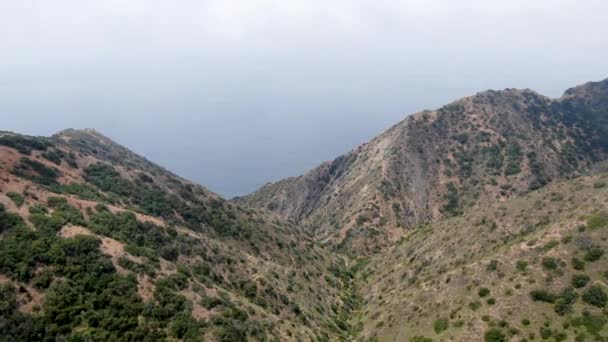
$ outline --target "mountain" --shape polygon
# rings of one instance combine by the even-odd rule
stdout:
[[[330,336],[347,338],[349,331],[347,320],[355,302],[345,258],[329,253],[306,232],[284,221],[270,212],[245,209],[229,202],[200,186],[175,175],[92,130],[66,130],[49,138],[26,136],[8,132],[0,132],[0,318],[0,340],[163,340],[167,339],[235,341],[246,340],[321,340]]]
[[[92,130],[65,130],[51,137],[36,137],[0,131],[0,341],[347,341],[368,342],[391,341],[608,341],[608,80],[568,89],[560,99],[550,99],[528,90],[485,91],[435,110],[414,114],[366,144],[299,177],[270,184],[251,195],[229,201],[199,185],[178,176]]]
[[[412,115],[372,140],[330,162],[325,163],[303,175],[268,184],[252,194],[233,200],[247,207],[268,209],[296,224],[304,226],[323,242],[341,250],[356,254],[377,252],[398,240],[416,226],[458,215],[468,208],[481,208],[539,188],[551,182],[584,174],[594,162],[605,158],[608,151],[608,79],[569,89],[559,99],[550,99],[530,90],[507,89],[502,91],[486,91],[459,100],[433,111],[423,111]]]

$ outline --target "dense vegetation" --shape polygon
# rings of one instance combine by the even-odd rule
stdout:
[[[23,190],[3,192],[12,205],[23,210],[20,216],[9,212],[2,205],[0,219],[0,293],[2,313],[0,335],[11,340],[155,340],[178,339],[196,341],[209,334],[219,341],[265,340],[276,334],[279,325],[290,336],[309,336],[322,340],[334,335],[348,336],[353,331],[346,318],[357,305],[356,295],[349,284],[353,278],[343,271],[344,264],[330,258],[306,236],[306,244],[301,233],[287,234],[286,224],[276,220],[268,222],[158,168],[147,164],[123,151],[124,163],[112,166],[104,161],[82,162],[83,152],[69,152],[71,147],[56,140],[49,140],[44,149],[14,148],[30,151],[5,170],[0,168],[6,178],[24,184]],[[332,268],[325,275],[313,265]],[[114,147],[104,146],[104,154],[112,153]],[[159,219],[141,219],[140,213]],[[74,139],[70,139],[71,144],[83,145]],[[29,141],[28,136],[16,141]]]
[[[125,178],[110,165],[98,163],[87,167],[84,171],[86,180],[101,190],[114,196],[114,198],[129,201],[124,204],[137,206],[143,213],[164,218],[176,223],[182,223],[195,230],[201,231],[208,227],[212,227],[216,233],[222,236],[226,236],[246,238],[250,234],[247,230],[248,226],[239,222],[233,213],[227,208],[225,203],[215,200],[205,203],[198,199],[193,193],[192,188],[179,183],[179,196],[169,195],[159,187],[142,177],[132,180]]]
[[[30,155],[33,150],[40,151],[44,151],[52,144],[45,138],[28,137],[17,135],[2,135],[0,138],[0,145],[10,147],[15,149],[19,152],[26,155]]]
[[[161,337],[164,333],[159,329],[168,323],[157,320],[154,324],[152,314],[146,315],[151,320],[140,323],[138,316],[145,314],[145,307],[137,293],[137,282],[133,276],[122,276],[117,273],[109,258],[99,251],[100,239],[89,236],[78,236],[67,239],[57,237],[58,230],[65,224],[83,224],[83,218],[77,210],[63,201],[52,201],[53,213],[49,214],[42,206],[31,210],[31,221],[35,223],[36,231],[26,227],[21,219],[2,210],[0,216],[5,232],[4,238],[0,242],[0,272],[15,278],[16,284],[4,284],[1,289],[3,304],[2,321],[8,324],[0,326],[0,335],[11,340],[27,340],[52,339],[64,336],[87,336],[94,340],[141,340],[152,337]],[[25,283],[31,283],[38,290],[46,293],[43,307],[36,308],[43,313],[27,315],[17,311],[16,296],[23,288]]]

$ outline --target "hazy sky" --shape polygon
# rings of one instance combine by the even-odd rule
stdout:
[[[65,128],[95,128],[120,143],[179,174],[226,196],[248,193],[266,182],[296,175],[353,148],[413,112],[438,106],[486,88],[528,87],[550,96],[558,96],[569,86],[608,77],[608,0],[424,0],[406,1],[222,0],[212,1],[162,0],[0,0],[0,129],[45,136]]]

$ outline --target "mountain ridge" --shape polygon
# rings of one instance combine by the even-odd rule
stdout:
[[[505,177],[495,185],[494,193],[507,192],[499,187],[509,185],[511,179],[523,172],[530,184],[519,184],[524,189],[540,187],[553,178],[583,171],[595,160],[604,158],[606,150],[606,104],[608,79],[568,89],[561,98],[551,99],[528,89],[487,90],[455,101],[434,111],[422,111],[409,116],[370,141],[359,146],[333,161],[326,162],[302,175],[265,185],[254,193],[235,199],[236,203],[273,210],[294,223],[303,224],[334,245],[357,250],[364,241],[368,242],[371,234],[376,246],[381,247],[394,242],[405,233],[401,227],[411,228],[417,225],[446,217],[446,196],[462,192],[467,196],[494,195],[474,184],[464,184],[463,180],[481,166],[476,159],[489,159],[493,153],[502,153],[501,160],[487,161],[498,165]],[[541,149],[537,154],[554,159],[546,170],[540,167],[548,164],[530,153],[536,153],[536,146],[525,146],[534,141],[555,147]],[[393,203],[387,203],[395,192],[403,192],[394,205],[404,212],[405,220],[392,210]],[[589,115],[576,113],[583,106],[587,112],[600,111],[596,124],[587,122]],[[345,208],[356,208],[347,216],[335,217],[334,213]],[[373,220],[380,229],[357,227]],[[567,153],[582,156],[585,160],[566,157]],[[394,149],[396,157],[380,153]],[[569,170],[558,171],[559,165],[565,165]],[[379,222],[378,217],[388,219],[389,223]],[[596,102],[585,100],[593,94]],[[475,146],[467,139],[478,139]],[[352,201],[356,197],[367,197],[359,201]],[[351,170],[353,162],[359,170]],[[370,159],[361,163],[360,157]],[[455,212],[461,208],[447,208]],[[331,213],[323,212],[329,206]],[[345,196],[339,195],[343,191],[348,192]]]

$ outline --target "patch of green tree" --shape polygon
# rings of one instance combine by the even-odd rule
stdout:
[[[67,153],[59,149],[51,149],[53,150],[48,150],[42,153],[41,156],[59,166],[63,159],[71,168],[78,168],[76,161],[76,155],[72,152]]]
[[[100,240],[90,236],[78,236],[67,239],[57,238],[56,226],[49,226],[46,221],[39,221],[36,230],[32,230],[19,221],[11,227],[0,244],[0,271],[22,281],[28,281],[34,275],[33,271],[40,266],[48,267],[55,279],[42,282],[38,279],[35,283],[48,288],[45,294],[44,306],[41,315],[31,316],[20,314],[13,304],[3,312],[3,321],[15,322],[14,326],[19,328],[2,327],[1,335],[10,340],[23,340],[23,336],[39,335],[35,340],[40,340],[42,336],[48,339],[134,340],[159,337],[163,334],[139,322],[138,316],[142,313],[143,305],[137,293],[136,278],[120,276],[115,270],[110,259],[102,254],[99,249]]]
[[[191,193],[187,202],[174,195],[169,195],[155,184],[137,179],[133,181],[122,177],[119,172],[109,165],[99,163],[91,165],[84,170],[86,180],[103,191],[114,195],[127,203],[138,207],[142,212],[150,215],[162,217],[170,221],[176,222],[180,221],[191,229],[199,231],[210,226],[219,236],[236,237],[246,239],[250,237],[252,229],[248,224],[240,223],[233,212],[223,201],[213,199],[206,203],[198,200]]]
[[[25,178],[42,185],[48,185],[55,184],[57,179],[60,175],[60,173],[57,169],[49,167],[38,161],[23,157],[20,161],[11,172],[17,176]]]
[[[597,286],[592,286],[585,291],[582,296],[582,299],[585,303],[602,308],[605,307],[608,301],[608,296],[605,291],[602,287],[595,285]]]
[[[106,203],[110,203],[114,201],[98,191],[93,187],[85,183],[69,183],[67,184],[53,184],[47,187],[47,189],[55,193],[60,194],[67,194],[74,195],[82,199],[87,200]]]
[[[574,327],[584,327],[586,331],[600,341],[604,339],[600,334],[603,330],[606,324],[606,319],[604,315],[598,314],[600,315],[593,314],[588,311],[583,311],[582,315],[578,317],[571,319],[570,322]]]
[[[455,216],[461,214],[460,199],[459,194],[457,189],[453,182],[447,183],[447,192],[444,197],[445,203],[443,207],[444,213],[449,216]]]
[[[595,213],[587,217],[586,223],[588,228],[591,229],[596,229],[603,228],[608,226],[608,213],[604,212],[598,212],[600,213]]]
[[[0,206],[0,225],[5,230],[3,238],[0,242],[0,273],[5,274],[18,281],[30,282],[39,289],[45,291],[45,300],[41,313],[35,316],[25,315],[19,312],[15,300],[15,291],[8,286],[0,286],[0,335],[9,340],[40,340],[44,338],[54,340],[156,340],[165,338],[167,334],[177,338],[195,340],[200,336],[202,325],[190,316],[191,306],[185,298],[177,293],[188,286],[188,277],[182,271],[157,281],[153,302],[144,305],[137,292],[137,281],[134,275],[124,276],[117,273],[110,258],[100,253],[100,241],[97,237],[80,235],[66,239],[58,237],[57,231],[67,223],[89,226],[90,229],[100,231],[103,224],[106,233],[144,244],[155,245],[164,241],[158,234],[143,231],[139,229],[154,229],[142,223],[138,226],[132,213],[114,215],[108,212],[96,213],[94,222],[85,222],[81,214],[62,197],[48,197],[50,211],[40,205],[32,207],[30,219],[36,229],[29,229],[18,216],[8,213]],[[124,229],[125,235],[117,233]],[[41,272],[36,272],[41,267],[45,269]]]
[[[23,195],[20,194],[15,192],[8,192],[7,191],[6,196],[10,198],[17,207],[21,207],[24,204],[25,200],[23,196]]]
[[[33,150],[43,151],[52,145],[50,142],[43,138],[21,136],[19,135],[4,135],[0,137],[0,145],[10,147],[15,149],[19,152],[26,155],[30,155]]]
[[[515,175],[521,172],[521,166],[523,154],[521,147],[515,143],[511,143],[507,146],[506,153],[506,157],[507,161],[505,167],[505,176]]]

